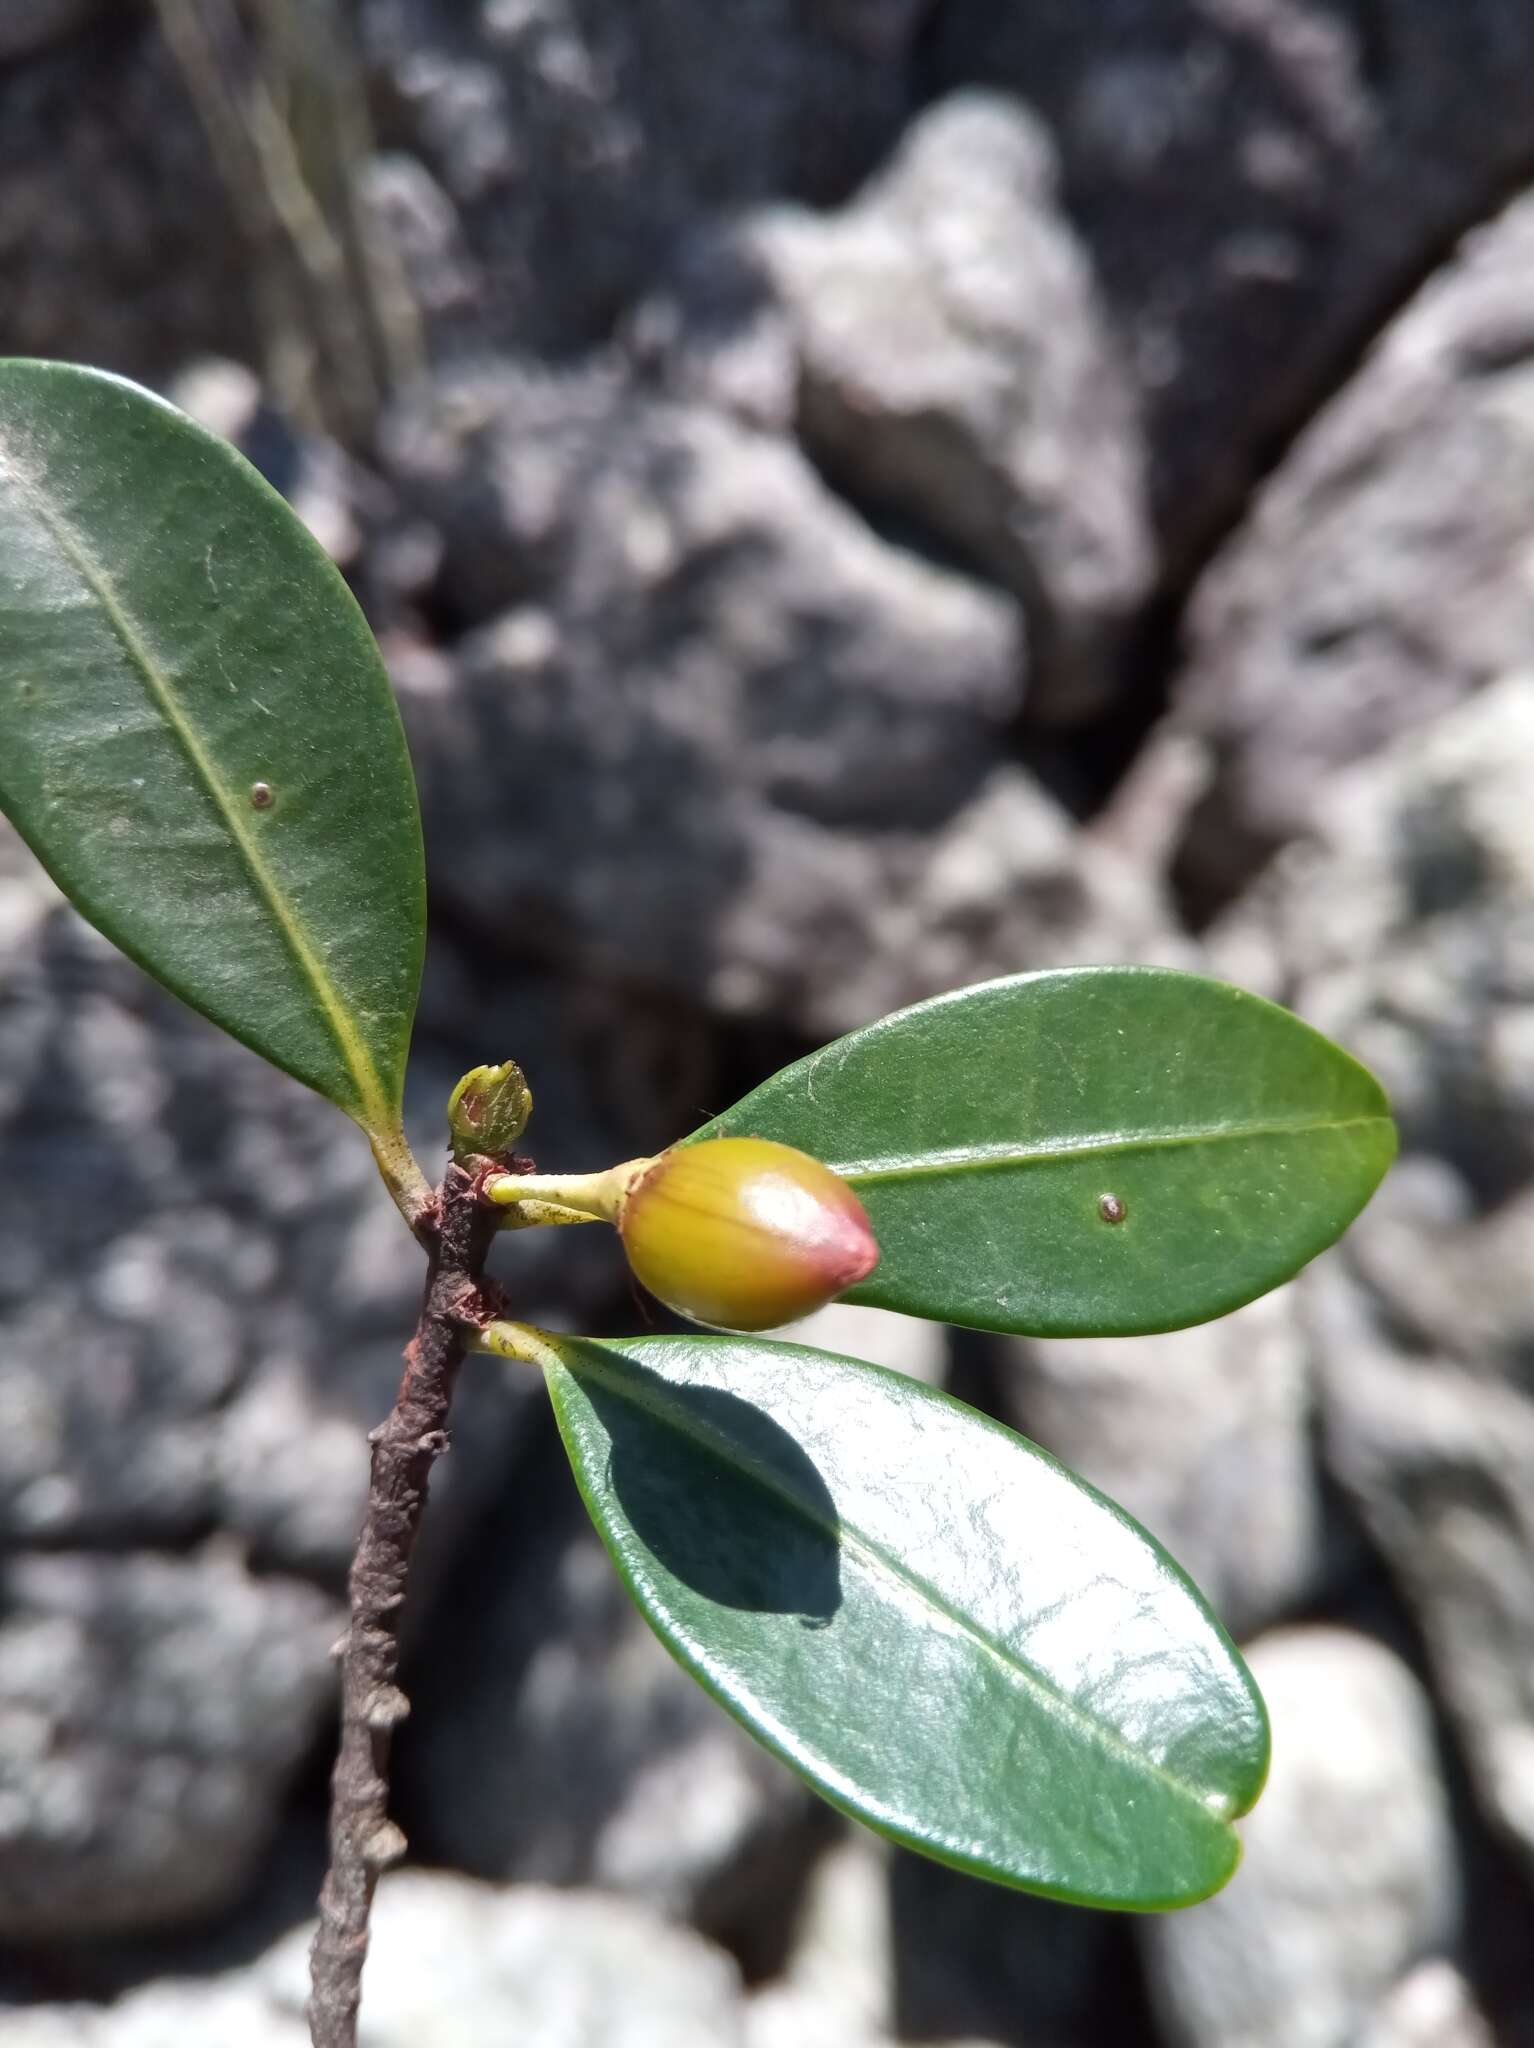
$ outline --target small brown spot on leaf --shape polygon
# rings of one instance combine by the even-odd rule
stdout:
[[[1112,1193],[1104,1193],[1099,1197],[1098,1206],[1099,1216],[1106,1222],[1115,1224],[1123,1222],[1127,1215],[1127,1207],[1122,1198]]]

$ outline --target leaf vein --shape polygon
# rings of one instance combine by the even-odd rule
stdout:
[[[1304,1136],[1388,1124],[1388,1116],[1373,1114],[1323,1120],[1312,1119],[1213,1125],[1191,1130],[1103,1134],[1036,1143],[1025,1148],[1013,1141],[951,1148],[914,1157],[891,1156],[849,1161],[833,1160],[826,1162],[842,1177],[856,1183],[930,1178],[961,1172],[986,1172],[1043,1166],[1078,1157],[1109,1157],[1258,1138]]]

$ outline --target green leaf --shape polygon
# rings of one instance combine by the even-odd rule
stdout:
[[[346,1110],[378,1140],[397,1132],[403,1070],[419,981],[425,922],[423,862],[414,783],[390,686],[369,631],[341,576],[283,501],[233,449],[149,393],[109,375],[46,362],[6,361],[0,377],[0,805],[71,900],[108,937],[191,1006]]]
[[[783,1070],[692,1137],[754,1134],[794,1145],[831,1165],[858,1190],[881,1246],[880,1265],[849,1299],[980,1328],[1036,1334],[1125,1334],[1176,1329],[1226,1313],[1280,1283],[1339,1236],[1370,1196],[1395,1153],[1396,1136],[1382,1089],[1358,1062],[1285,1010],[1226,984],[1169,969],[1108,967],[1037,974],[981,984],[892,1015]]]
[[[837,1806],[902,1843],[974,1874],[1078,1902],[1147,1909],[1190,1903],[1220,1887],[1240,1857],[1232,1821],[1254,1802],[1266,1773],[1269,1735],[1260,1698],[1241,1660],[1185,1575],[1138,1525],[1034,1445],[913,1379],[853,1360],[760,1339],[688,1336],[612,1342],[554,1338],[546,1374],[561,1431],[587,1505],[632,1595],[666,1646],[734,1716]]]

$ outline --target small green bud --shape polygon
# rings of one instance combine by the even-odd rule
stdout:
[[[524,1129],[532,1109],[532,1094],[517,1063],[509,1061],[497,1066],[480,1066],[467,1073],[454,1090],[447,1109],[454,1157],[461,1163],[475,1155],[498,1160],[508,1157]]]
[[[849,1185],[818,1160],[786,1146],[757,1138],[724,1138],[680,1146],[660,1155],[635,1176],[623,1196],[616,1219],[633,1271],[646,1288],[678,1312],[704,1324],[744,1331],[770,1328],[805,1317],[868,1275],[877,1263],[878,1248],[867,1216]]]

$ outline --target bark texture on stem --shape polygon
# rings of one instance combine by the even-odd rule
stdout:
[[[446,1425],[454,1386],[472,1323],[482,1319],[480,1274],[498,1222],[497,1212],[479,1199],[471,1173],[451,1164],[441,1186],[439,1216],[418,1329],[405,1354],[405,1369],[394,1409],[372,1436],[371,1481],[366,1516],[349,1577],[350,1623],[341,1646],[343,1727],[332,1782],[329,1868],[320,1899],[320,1921],[311,1952],[312,1982],[309,2017],[313,2048],[355,2048],[360,1988],[372,1901],[379,1874],[404,1853],[405,1838],[388,1816],[388,1762],[393,1730],[409,1710],[398,1684],[400,1622],[409,1566],[434,1462],[447,1445]]]

